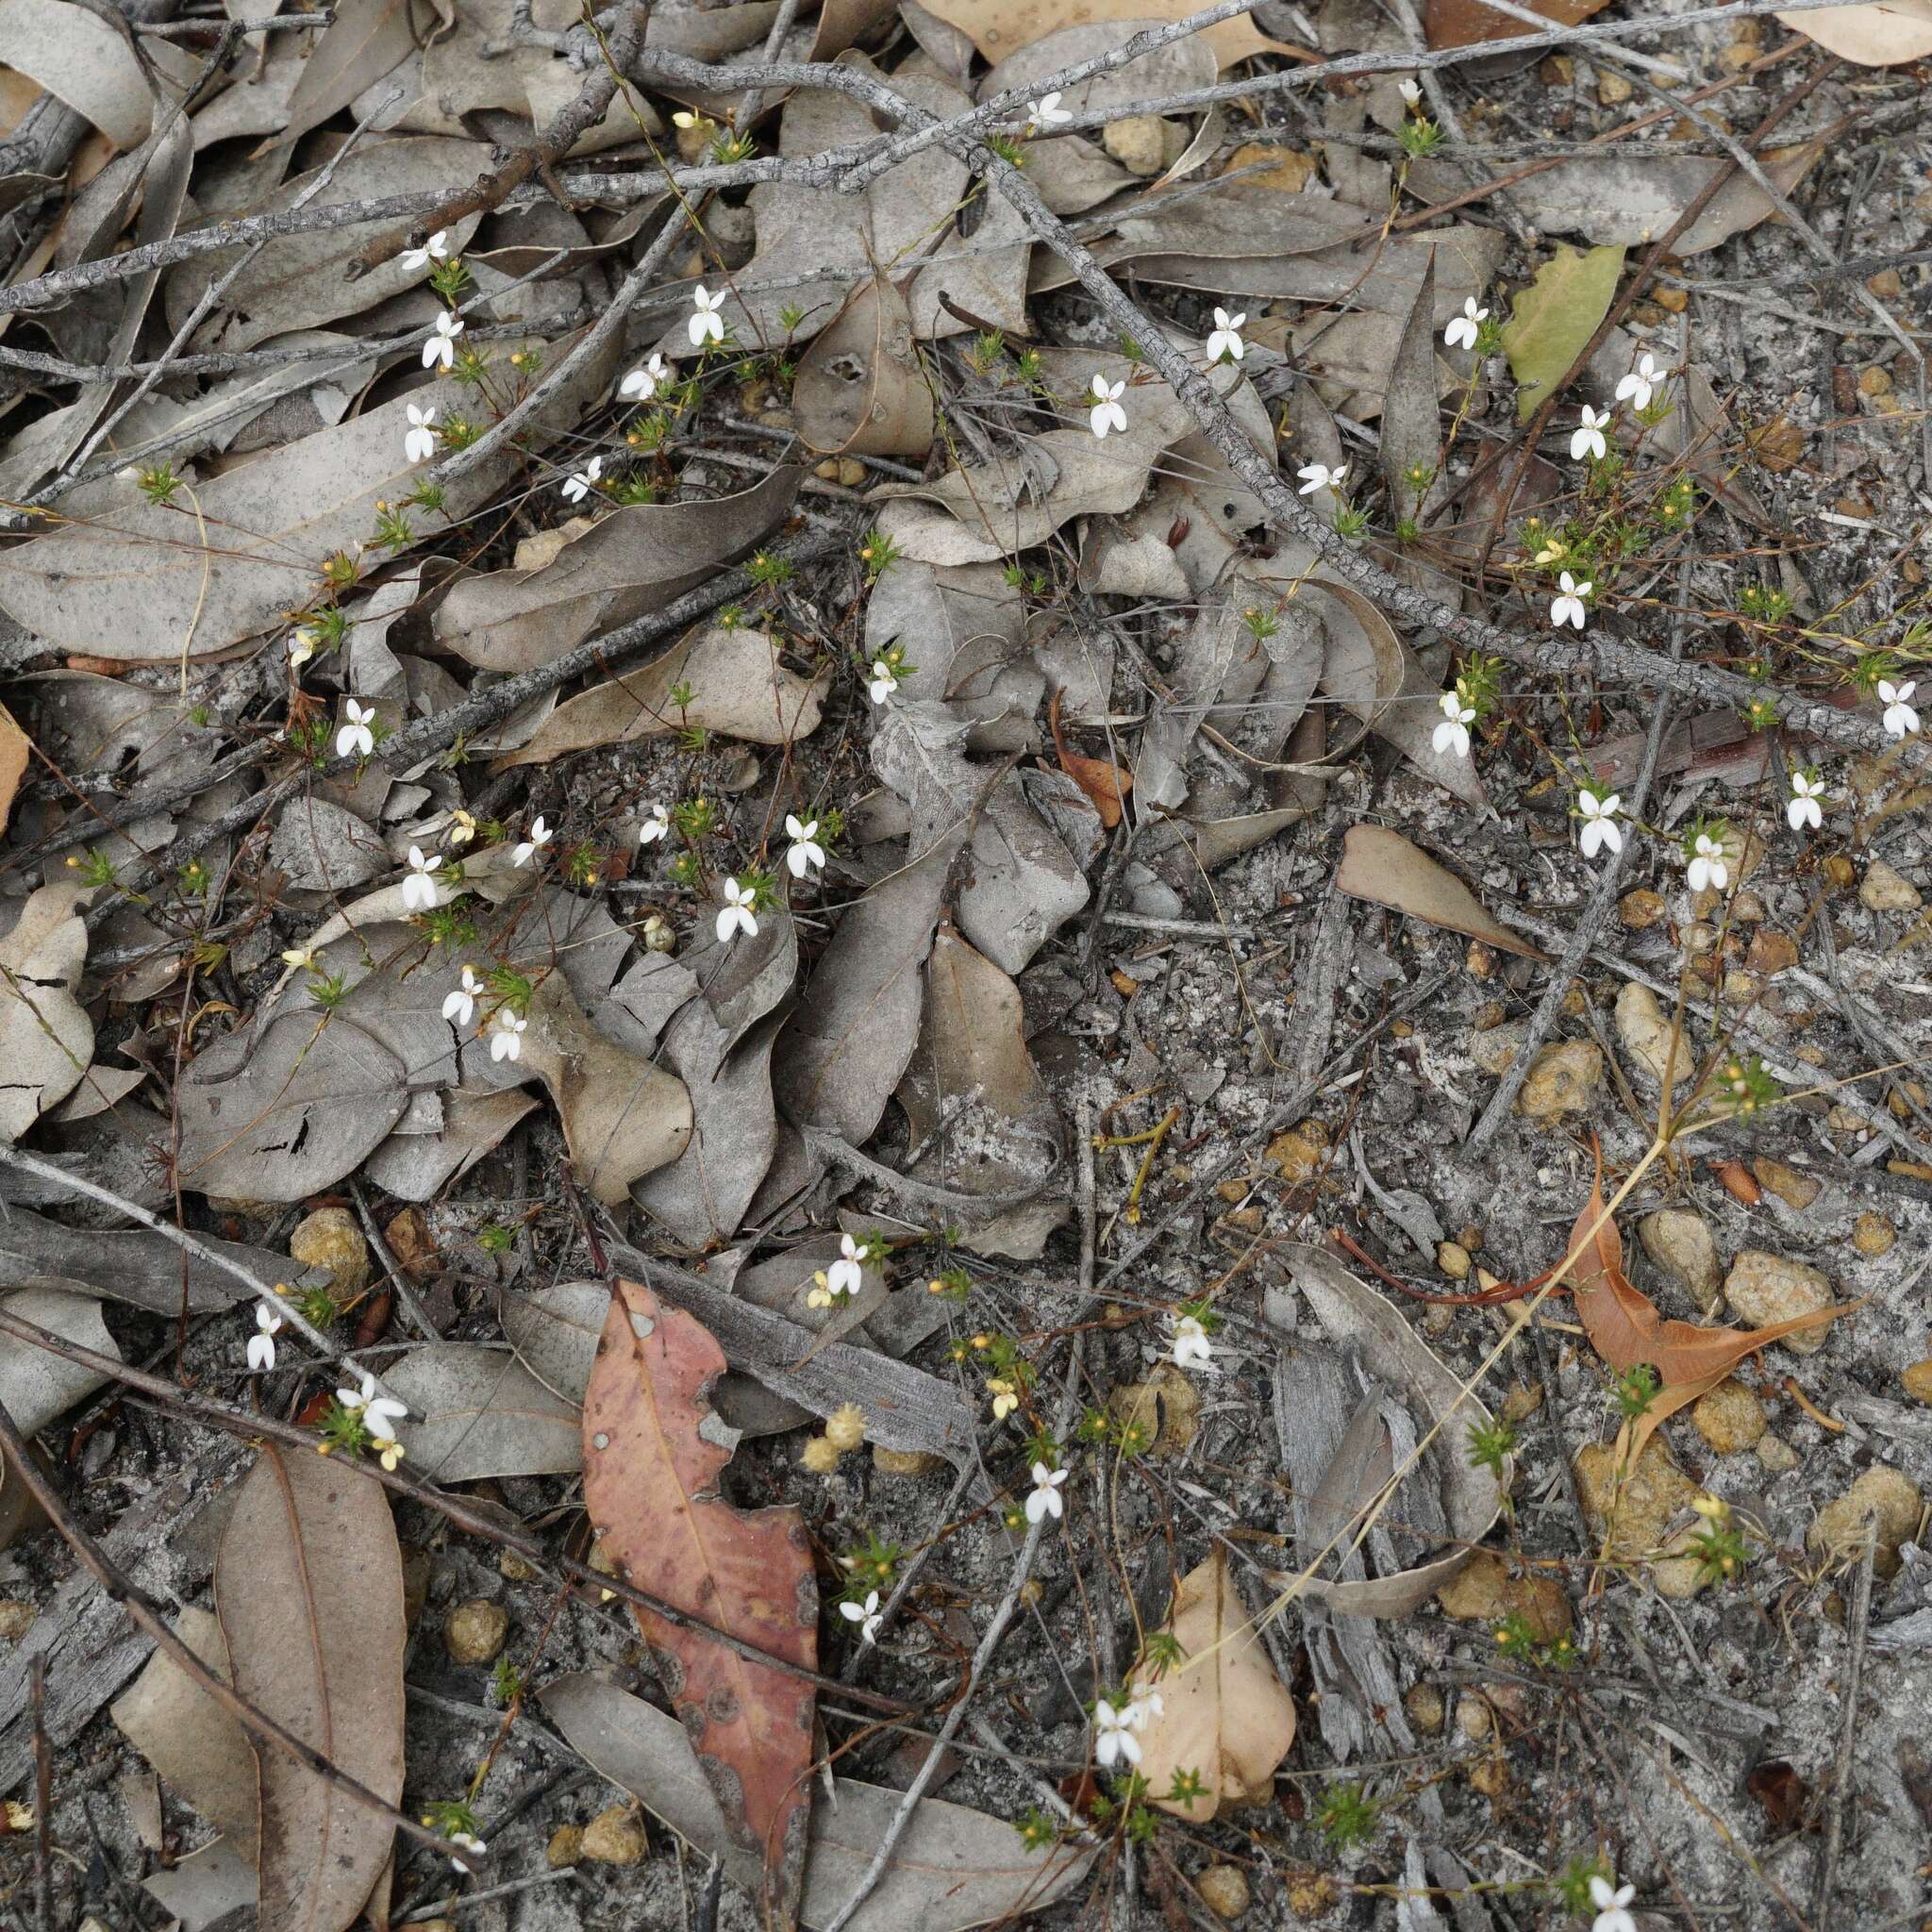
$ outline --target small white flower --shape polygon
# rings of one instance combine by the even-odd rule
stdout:
[[[857,1294],[862,1286],[862,1250],[849,1232],[841,1236],[841,1257],[832,1262],[825,1272],[825,1288],[829,1301]]]
[[[1634,1884],[1616,1888],[1600,1875],[1592,1875],[1590,1882],[1591,1901],[1599,1909],[1591,1932],[1638,1932],[1637,1923],[1625,1908],[1635,1894]]]
[[[650,807],[650,815],[641,822],[638,833],[638,841],[641,847],[667,838],[671,828],[668,809],[660,804]]]
[[[1655,388],[1661,384],[1663,376],[1651,355],[1647,351],[1641,358],[1636,369],[1624,375],[1615,389],[1615,401],[1632,400],[1637,409],[1641,410],[1649,407]]]
[[[425,856],[417,845],[410,845],[408,857],[409,874],[403,880],[402,894],[405,908],[410,910],[433,910],[439,900],[436,875],[441,865],[441,858],[434,854]]]
[[[785,823],[785,830],[791,842],[786,856],[786,863],[792,876],[801,880],[807,877],[808,868],[814,866],[823,871],[827,857],[824,849],[817,841],[819,820],[801,823],[795,815],[788,814]]]
[[[1164,1702],[1160,1694],[1148,1684],[1133,1688],[1129,1704],[1122,1715],[1136,1733],[1144,1730],[1149,1721],[1164,1711]]]
[[[1213,312],[1216,326],[1208,338],[1206,352],[1209,363],[1218,363],[1225,357],[1239,363],[1245,357],[1245,345],[1240,333],[1247,318],[1245,311],[1230,316],[1225,309],[1217,307]]]
[[[1191,1315],[1181,1315],[1173,1319],[1171,1357],[1175,1366],[1185,1369],[1196,1362],[1206,1369],[1210,1365],[1213,1352],[1211,1341],[1204,1324],[1199,1318]]]
[[[600,477],[602,458],[598,456],[591,458],[583,471],[571,473],[561,487],[561,492],[566,500],[574,503],[581,501],[590,494],[596,486]]]
[[[1790,797],[1785,809],[1789,826],[1794,832],[1799,832],[1807,824],[1814,829],[1822,828],[1822,808],[1818,802],[1824,792],[1825,787],[1823,778],[1813,779],[1801,770],[1790,774]]]
[[[477,1000],[487,990],[485,982],[478,978],[471,967],[466,964],[461,970],[461,977],[458,986],[447,994],[441,1008],[441,1017],[446,1021],[467,1027],[473,1021]]]
[[[1552,600],[1550,610],[1551,624],[1559,629],[1567,623],[1579,631],[1585,627],[1587,612],[1583,599],[1593,590],[1593,580],[1577,583],[1570,572],[1563,572],[1559,578],[1560,594]]]
[[[1573,459],[1582,459],[1586,455],[1598,459],[1606,458],[1607,445],[1603,428],[1611,421],[1608,412],[1599,416],[1587,402],[1580,408],[1580,427],[1573,433],[1570,445],[1570,454]]]
[[[668,373],[661,353],[654,352],[646,363],[625,375],[620,386],[620,395],[648,403],[655,395],[659,384],[665,380]]]
[[[1577,810],[1584,824],[1578,840],[1583,858],[1591,858],[1606,845],[1613,855],[1622,853],[1623,834],[1615,820],[1621,807],[1621,795],[1613,792],[1602,797],[1588,789],[1580,789],[1577,797]]]
[[[284,1325],[282,1319],[267,1303],[258,1303],[256,1313],[258,1333],[249,1338],[246,1347],[246,1359],[251,1373],[267,1373],[275,1367],[276,1352],[274,1337]]]
[[[1050,1470],[1043,1462],[1035,1462],[1030,1470],[1035,1487],[1026,1499],[1025,1513],[1029,1523],[1037,1524],[1049,1515],[1058,1521],[1063,1516],[1063,1501],[1058,1491],[1069,1476],[1066,1470]]]
[[[478,828],[475,817],[465,809],[459,808],[452,810],[450,825],[446,835],[451,845],[461,845],[474,841]]]
[[[492,1020],[490,1034],[490,1051],[492,1063],[508,1059],[512,1062],[520,1061],[523,1037],[528,1023],[506,1007],[498,1009]]]
[[[1882,721],[1888,735],[1902,739],[1920,730],[1920,712],[1908,703],[1916,690],[1916,681],[1909,681],[1897,685],[1881,679],[1876,686],[1877,694],[1885,708]]]
[[[725,879],[724,890],[726,904],[716,917],[716,934],[719,943],[727,943],[739,930],[750,937],[756,937],[758,927],[754,912],[755,892],[751,890],[741,888],[735,876]]]
[[[450,1840],[451,1845],[479,1857],[487,1854],[487,1845],[484,1840],[471,1834],[459,1831],[452,1834]],[[458,1870],[468,1869],[458,1860],[453,1859]]]
[[[1707,890],[1723,891],[1728,883],[1728,866],[1722,842],[1704,833],[1696,835],[1687,868],[1688,882],[1693,892]]]
[[[405,250],[398,258],[405,270],[419,271],[426,267],[432,258],[440,262],[448,258],[447,230],[440,229],[429,236],[424,247]]]
[[[375,707],[363,708],[354,697],[345,698],[344,710],[346,721],[339,730],[336,741],[337,757],[346,757],[353,754],[364,757],[373,755],[375,744],[372,724],[375,717]]]
[[[465,323],[448,309],[438,314],[434,331],[423,344],[423,366],[427,368],[439,363],[446,372],[453,367],[456,340],[464,332]]]
[[[1422,90],[1418,82],[1412,79],[1404,79],[1398,83],[1399,92],[1407,106],[1412,109],[1419,108],[1422,101]]]
[[[1136,1733],[1139,1727],[1128,1710],[1119,1709],[1103,1697],[1094,1708],[1094,1755],[1097,1763],[1104,1768],[1110,1768],[1122,1761],[1134,1766],[1141,1761],[1141,1748]]]
[[[435,453],[436,438],[433,426],[436,411],[434,406],[420,411],[414,404],[406,406],[410,428],[406,432],[405,444],[406,458],[412,463],[428,460]]]
[[[337,1402],[345,1409],[361,1412],[364,1424],[370,1437],[380,1444],[395,1441],[393,1424],[408,1414],[408,1407],[400,1401],[377,1393],[374,1375],[364,1371],[359,1391],[339,1388],[335,1391]]]
[[[306,971],[314,967],[316,957],[313,947],[301,947],[283,951],[279,956],[285,964],[293,970]]]
[[[320,641],[314,631],[305,626],[299,626],[292,631],[288,642],[288,655],[291,671],[297,671],[314,656],[320,645]]]
[[[1474,296],[1466,298],[1463,316],[1453,318],[1444,329],[1445,345],[1473,350],[1475,346],[1481,323],[1488,319],[1490,311],[1486,307],[1478,308]]]
[[[519,843],[514,850],[512,858],[513,866],[520,868],[527,864],[536,854],[549,845],[555,835],[541,814],[533,821],[529,839]]]
[[[863,1605],[844,1600],[839,1606],[841,1615],[847,1620],[859,1624],[862,1643],[874,1643],[881,1620],[880,1600],[877,1591],[871,1591]]]
[[[1438,703],[1444,721],[1435,728],[1432,742],[1438,754],[1451,748],[1459,758],[1469,757],[1471,741],[1468,726],[1476,720],[1476,710],[1464,703],[1458,691],[1442,692]]]
[[[700,347],[708,341],[724,342],[724,325],[719,314],[726,291],[722,290],[714,295],[700,283],[692,291],[693,312],[688,320],[688,337],[692,347]]]
[[[1125,413],[1119,400],[1124,391],[1124,380],[1109,385],[1104,375],[1097,373],[1092,377],[1090,393],[1094,399],[1090,411],[1090,425],[1095,438],[1104,441],[1109,431],[1124,431],[1127,427]]]
[[[1062,97],[1060,92],[1053,92],[1031,104],[1030,113],[1033,124],[1039,126],[1049,126],[1067,124],[1074,119],[1072,112],[1061,108],[1059,104]]]
[[[877,658],[870,668],[869,693],[874,704],[883,704],[899,688],[899,680],[891,666],[883,658]]]
[[[1332,470],[1317,461],[1298,468],[1297,475],[1302,480],[1298,494],[1308,496],[1324,488],[1339,491],[1346,479],[1347,465]]]

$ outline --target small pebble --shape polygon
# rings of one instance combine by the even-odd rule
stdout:
[[[1879,912],[1903,912],[1916,910],[1923,903],[1923,894],[1901,873],[1882,859],[1874,858],[1870,862],[1858,891],[1859,902],[1869,909]]]
[[[0,1601],[0,1639],[17,1643],[27,1632],[38,1617],[38,1607],[31,1603],[19,1600]]]
[[[1715,1244],[1708,1226],[1693,1209],[1674,1208],[1659,1209],[1645,1217],[1639,1224],[1640,1241],[1650,1259],[1694,1301],[1701,1311],[1708,1314],[1718,1304],[1722,1273]]]
[[[575,1865],[581,1857],[585,1831],[580,1824],[572,1823],[559,1825],[552,1835],[546,1846],[546,1860],[551,1869],[562,1869]]]
[[[1864,1257],[1874,1258],[1886,1255],[1896,1242],[1896,1231],[1890,1220],[1875,1211],[1865,1211],[1858,1216],[1853,1231],[1853,1243],[1857,1252]]]
[[[1932,1356],[1910,1364],[1903,1373],[1902,1381],[1907,1394],[1921,1402],[1932,1404]]]
[[[1445,1719],[1444,1701],[1440,1690],[1430,1683],[1418,1682],[1406,1693],[1404,1703],[1410,1723],[1420,1735],[1432,1736],[1441,1731]]]
[[[444,1641],[452,1661],[461,1666],[474,1666],[491,1662],[501,1650],[508,1633],[508,1612],[500,1605],[479,1598],[465,1601],[452,1609],[445,1624]]]
[[[1249,1909],[1251,1893],[1247,1879],[1239,1868],[1224,1863],[1205,1870],[1195,1881],[1195,1887],[1204,1902],[1224,1922],[1239,1919]]]
[[[1924,1499],[1917,1486],[1897,1470],[1881,1463],[1857,1477],[1842,1495],[1822,1508],[1807,1539],[1810,1545],[1841,1562],[1855,1560],[1861,1552],[1868,1519],[1875,1521],[1874,1575],[1889,1579],[1899,1568],[1899,1543],[1916,1535],[1924,1508]]]
[[[368,1244],[354,1216],[345,1208],[330,1207],[314,1211],[299,1223],[290,1238],[290,1256],[305,1267],[327,1270],[331,1276],[331,1291],[339,1301],[358,1293],[367,1283],[370,1272]]]
[[[1588,1108],[1604,1081],[1604,1057],[1591,1041],[1563,1041],[1544,1047],[1535,1059],[1517,1102],[1517,1110],[1529,1120],[1552,1123]]]
[[[1750,1326],[1767,1326],[1833,1306],[1834,1299],[1828,1278],[1817,1268],[1763,1251],[1746,1250],[1739,1254],[1724,1282],[1724,1296],[1732,1312]],[[1827,1330],[1824,1324],[1782,1338],[1782,1345],[1795,1354],[1809,1355],[1824,1345]]]
[[[641,1811],[635,1805],[616,1804],[597,1815],[582,1832],[579,1856],[586,1861],[623,1867],[638,1864],[643,1857],[647,1848],[645,1830]]]
[[[1756,1446],[1765,1435],[1768,1424],[1764,1407],[1757,1396],[1737,1379],[1728,1377],[1697,1400],[1691,1410],[1691,1423],[1713,1452],[1721,1456],[1741,1453]]]

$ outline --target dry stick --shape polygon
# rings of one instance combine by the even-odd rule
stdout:
[[[1618,893],[1620,883],[1634,850],[1634,840],[1620,843],[1596,886],[1573,934],[1554,968],[1544,994],[1529,1023],[1528,1032],[1463,1148],[1466,1158],[1479,1158],[1507,1117],[1528,1074],[1530,1062],[1556,1021],[1571,983],[1601,930]],[[1667,694],[1657,703],[1626,816],[1634,821],[1641,816],[1657,765],[1671,708]],[[1681,611],[1673,630],[1672,660],[1681,657],[1687,620],[1689,564],[1680,568],[1678,601]]]
[[[1814,1900],[1815,1932],[1829,1932],[1837,1874],[1842,1843],[1844,1815],[1851,1770],[1874,1574],[1876,1537],[1876,1521],[1868,1515],[1863,1551],[1852,1605],[1852,1641],[1845,1690],[1842,1726],[1834,1763],[1832,1803]]]
[[[402,1812],[224,1682],[174,1633],[139,1584],[118,1569],[71,1513],[60,1491],[42,1474],[9,1414],[0,1405],[0,1445],[19,1478],[103,1591],[125,1607],[135,1623],[175,1664],[255,1738],[265,1741],[358,1803],[385,1817],[408,1838],[458,1860],[466,1871],[477,1870],[470,1854],[458,1852],[447,1839]]]
[[[52,1883],[52,1770],[51,1750],[44,1724],[45,1652],[35,1655],[31,1661],[29,1679],[35,1790],[35,1881],[37,1919],[41,1932],[55,1932]]]
[[[916,1706],[848,1685],[770,1653],[689,1611],[641,1590],[623,1577],[595,1571],[568,1556],[552,1557],[541,1541],[477,1513],[427,1482],[401,1472],[386,1471],[374,1462],[338,1457],[337,1465],[427,1508],[466,1532],[522,1556],[552,1583],[558,1573],[606,1597],[621,1597],[680,1627],[714,1640],[751,1660],[897,1717],[913,1714]],[[314,1454],[323,1439],[280,1420],[184,1391],[161,1377],[73,1341],[0,1307],[0,1332],[99,1373],[105,1378],[149,1396],[165,1411],[249,1441],[271,1441]]]
[[[241,1264],[143,1207],[94,1182],[14,1147],[0,1147],[0,1162],[86,1196],[133,1219],[167,1239],[187,1254],[243,1283],[252,1297],[280,1313],[327,1360],[344,1362],[360,1373],[368,1373],[353,1355],[341,1352],[303,1313],[292,1298],[275,1295],[273,1285],[261,1282]]]
[[[1196,424],[1257,498],[1274,525],[1314,548],[1335,574],[1411,625],[1432,628],[1469,650],[1483,650],[1543,674],[1580,673],[1679,691],[1742,709],[1759,693],[1749,681],[1733,674],[1675,662],[1598,630],[1588,637],[1529,639],[1453,608],[1398,580],[1342,539],[1285,485],[1272,458],[1255,447],[1210,384],[1150,317],[1126,296],[1041,199],[1024,175],[985,146],[948,135],[942,127],[935,137],[987,177],[1074,275],[1109,320],[1137,343],[1146,361],[1169,383]],[[763,74],[766,84],[824,87],[845,93],[920,130],[940,127],[930,112],[851,69],[786,66]],[[1850,748],[1872,751],[1885,742],[1879,724],[1819,701],[1793,700],[1787,716],[1790,726]],[[709,88],[742,84],[741,74],[645,49],[642,68],[671,79]]]
[[[377,1224],[369,1202],[368,1191],[359,1178],[351,1178],[350,1185],[358,1218],[367,1239],[391,1281],[406,1310],[420,1331],[433,1341],[442,1339],[428,1309]]]

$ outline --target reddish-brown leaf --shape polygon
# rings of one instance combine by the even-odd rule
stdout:
[[[1049,724],[1060,767],[1092,801],[1104,827],[1111,830],[1122,820],[1124,796],[1133,787],[1132,775],[1107,760],[1094,758],[1067,750],[1058,717],[1063,692],[1057,689],[1050,703]]]
[[[1653,1304],[1624,1275],[1622,1238],[1603,1204],[1601,1151],[1591,1198],[1572,1232],[1569,1247],[1579,1256],[1571,1272],[1577,1313],[1593,1345],[1611,1368],[1620,1372],[1646,1362],[1655,1365],[1665,1391],[1681,1385],[1713,1384],[1747,1355],[1782,1337],[1822,1324],[1857,1304],[1847,1304],[1750,1330],[1704,1326],[1662,1318]]]
[[[718,1481],[733,1442],[709,1405],[709,1389],[727,1365],[716,1340],[689,1313],[664,1307],[644,1285],[620,1280],[613,1292],[583,1409],[585,1495],[591,1524],[618,1573],[637,1586],[792,1664],[816,1669],[818,1596],[802,1520],[791,1506],[742,1512],[721,1499]],[[789,1927],[795,1920],[809,1819],[814,1692],[811,1683],[633,1606],[661,1680],[737,1841],[764,1861],[766,1924]]]

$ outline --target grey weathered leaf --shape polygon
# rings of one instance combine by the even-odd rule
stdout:
[[[385,1382],[410,1408],[409,1418],[398,1427],[412,1470],[429,1481],[450,1483],[505,1476],[575,1473],[581,1466],[582,1447],[578,1407],[546,1389],[512,1354],[472,1343],[438,1342],[408,1352],[384,1368]]]
[[[83,8],[50,0],[0,0],[0,45],[8,66],[27,76],[104,132],[120,149],[134,149],[150,134],[154,101],[126,39]]]
[[[800,435],[809,449],[834,453],[924,455],[933,441],[935,412],[931,384],[915,358],[911,313],[903,296],[881,273],[856,290],[841,311],[801,358],[791,399]]]
[[[86,958],[89,934],[77,911],[91,889],[62,883],[40,887],[21,907],[16,924],[0,942],[0,1057],[8,1071],[0,1091],[0,1142],[11,1144],[79,1084],[92,1061],[95,1038],[92,1021],[74,996]]]
[[[968,742],[974,750],[1017,750],[1035,742],[1037,714],[1046,682],[1026,654],[1026,606],[1020,590],[994,564],[981,563],[944,568],[904,559],[879,577],[866,605],[865,655],[869,661],[899,643],[911,669],[902,676],[899,695],[908,700],[941,700],[974,724]]]
[[[443,1124],[436,1134],[391,1135],[368,1158],[363,1170],[371,1183],[400,1200],[419,1203],[434,1199],[448,1183],[461,1177],[478,1159],[494,1149],[522,1119],[540,1104],[534,1096],[514,1089],[480,1094],[453,1090],[442,1096]]]
[[[253,1908],[258,1896],[255,1857],[223,1838],[216,1839],[171,1867],[158,1870],[142,1881],[142,1888],[181,1925],[181,1932],[208,1932],[242,1908]]]
[[[1339,891],[1385,906],[1531,959],[1546,961],[1549,957],[1530,941],[1495,922],[1458,877],[1390,827],[1364,824],[1353,826],[1345,836],[1343,859],[1334,880]]]
[[[104,1374],[10,1336],[0,1337],[0,1402],[24,1437],[31,1438],[105,1382]],[[120,1352],[102,1322],[98,1300],[48,1288],[27,1287],[8,1294],[1,1304],[14,1315],[100,1354],[119,1358]]]
[[[106,1297],[164,1316],[225,1308],[248,1296],[248,1290],[230,1274],[179,1249],[162,1235],[148,1228],[108,1230],[75,1227],[15,1207],[0,1217],[0,1278],[14,1286],[55,1289]],[[265,1293],[292,1279],[289,1257],[266,1249],[202,1235],[199,1241],[250,1272]],[[186,1298],[183,1302],[183,1267],[186,1271]]]
[[[402,1798],[405,1623],[401,1556],[385,1491],[339,1461],[265,1445],[237,1491],[217,1557],[214,1590],[236,1691],[394,1807]],[[388,1817],[339,1790],[277,1748],[258,1745],[261,1932],[343,1932],[361,1910],[391,1857],[394,1830]]]
[[[1379,463],[1399,514],[1419,521],[1428,506],[1441,496],[1445,486],[1440,475],[1441,440],[1438,404],[1440,385],[1436,353],[1437,334],[1434,319],[1434,265],[1432,259],[1403,329],[1390,376],[1381,421],[1378,449]],[[1411,478],[1419,475],[1429,479],[1419,487]]]
[[[630,505],[615,508],[556,550],[553,560],[537,569],[514,569],[461,579],[437,608],[434,622],[438,640],[468,662],[487,671],[520,672],[549,662],[591,636],[616,627],[666,605],[758,543],[789,514],[803,471],[783,465],[753,488],[716,501]]]
[[[354,100],[366,88],[388,75],[417,48],[412,0],[338,0],[333,21],[316,41],[291,95],[279,144],[289,144]]]
[[[919,1801],[879,1883],[846,1924],[850,1932],[965,1932],[965,1928],[1009,1923],[1048,1907],[1084,1878],[1094,1851],[1076,1847],[1028,1853],[1009,1822],[936,1799]],[[569,1740],[598,1771],[640,1800],[702,1856],[719,1858],[735,1884],[758,1896],[761,1875],[758,1860],[734,1843],[680,1723],[600,1674],[585,1672],[558,1678],[541,1692],[544,1709]],[[838,1777],[829,1801],[813,1806],[799,1918],[808,1925],[823,1924],[851,1898],[904,1797],[901,1792]]]

